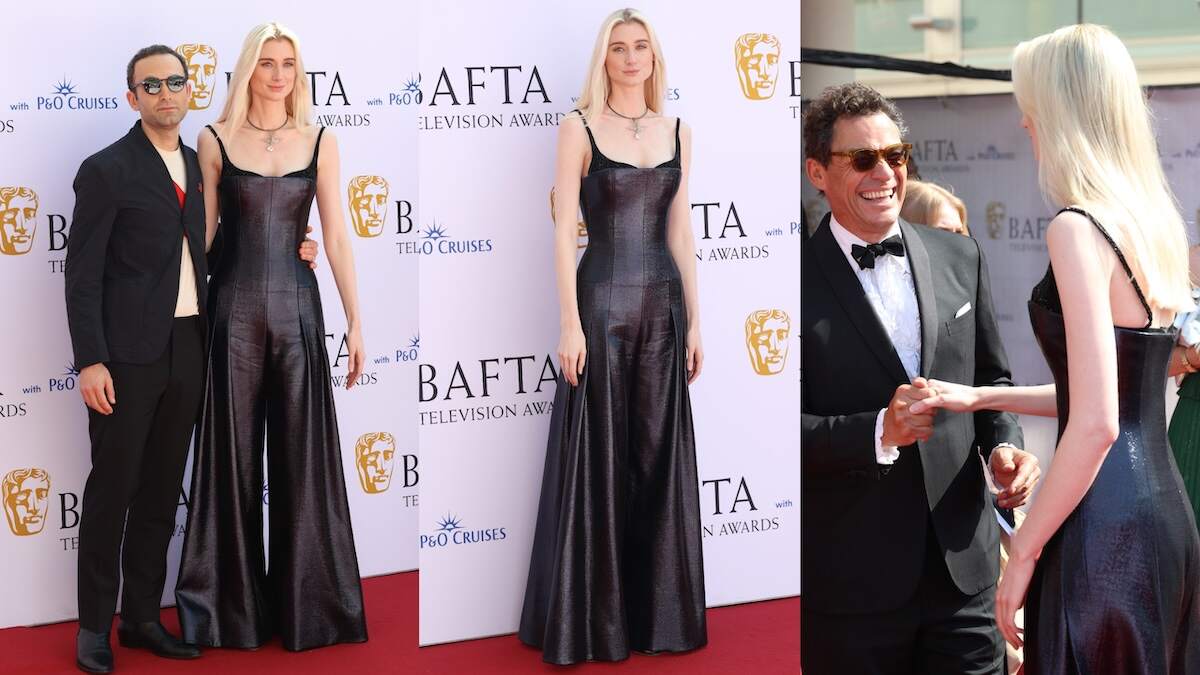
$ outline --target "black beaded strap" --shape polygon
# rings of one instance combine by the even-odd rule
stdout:
[[[1091,214],[1080,208],[1071,206],[1061,209],[1058,214],[1069,211],[1083,216],[1089,219],[1107,241],[1113,249],[1136,293],[1147,314],[1148,318],[1145,328],[1150,328],[1153,323],[1153,313],[1143,293],[1141,288],[1121,250],[1106,230]]]

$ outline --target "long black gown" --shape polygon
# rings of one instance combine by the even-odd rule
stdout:
[[[253,649],[279,634],[286,649],[300,650],[342,642],[367,640],[359,573],[344,479],[319,292],[314,272],[295,254],[305,234],[314,193],[321,128],[309,167],[280,177],[265,177],[233,166],[218,136],[223,162],[219,188],[224,247],[210,283],[211,338],[205,398],[194,458],[189,516],[176,595],[184,640],[195,644]],[[263,543],[264,435],[266,439],[270,526],[268,570]]]
[[[1200,673],[1200,545],[1192,511],[1168,443],[1164,396],[1170,354],[1176,338],[1176,330],[1149,329],[1153,315],[1120,250],[1098,222],[1082,210],[1069,208],[1089,218],[1114,248],[1150,318],[1143,329],[1114,327],[1118,375],[1119,433],[1088,492],[1043,549],[1026,598],[1025,669],[1026,675],[1101,674],[1182,675]],[[1060,440],[1069,415],[1066,334],[1053,268],[1033,290],[1029,308],[1033,329],[1054,377],[1057,393]]]
[[[680,275],[666,244],[669,206],[682,181],[677,121],[675,158],[655,168],[638,168],[605,158],[588,128],[593,158],[581,185],[581,203],[590,241],[577,270],[577,299],[587,350],[586,366],[577,387],[569,386],[560,373],[552,416],[533,548],[519,635],[524,643],[543,649],[543,660],[556,664],[627,658],[630,651],[686,651],[706,645],[705,604],[695,450],[685,362],[686,319]]]

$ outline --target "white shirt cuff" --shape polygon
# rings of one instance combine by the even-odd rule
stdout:
[[[882,442],[884,422],[886,412],[885,408],[878,413],[875,429],[875,454],[877,463],[881,465],[892,465],[898,459],[900,454],[897,446],[884,446]]]

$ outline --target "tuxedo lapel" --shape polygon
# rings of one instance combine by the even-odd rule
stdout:
[[[911,272],[913,276],[920,316],[922,339],[920,376],[929,377],[936,346],[938,333],[938,317],[936,303],[936,297],[928,252],[915,228],[902,220],[899,223],[902,232]]]
[[[907,383],[909,379],[897,354],[891,340],[866,296],[859,281],[833,236],[829,224],[829,214],[805,246],[812,247],[816,263],[832,289],[838,301],[877,358],[891,376],[899,383]]]

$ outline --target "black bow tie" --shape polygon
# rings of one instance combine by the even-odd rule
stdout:
[[[874,269],[876,258],[885,255],[893,255],[902,258],[905,254],[905,248],[900,235],[894,235],[878,243],[869,244],[865,247],[857,244],[851,246],[851,255],[861,269]]]

